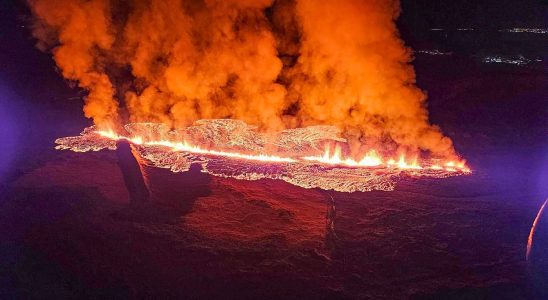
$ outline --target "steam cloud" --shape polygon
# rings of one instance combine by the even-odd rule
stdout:
[[[139,0],[118,1],[100,0],[28,0],[35,17],[33,34],[38,40],[38,48],[51,52],[64,77],[78,82],[81,87],[89,91],[84,108],[85,115],[101,127],[112,127],[124,122],[161,122],[173,127],[185,126],[203,118],[235,118],[257,126],[265,131],[321,124],[338,126],[349,141],[352,151],[380,144],[394,150],[426,150],[438,155],[447,157],[455,155],[451,140],[443,135],[437,127],[430,124],[425,104],[425,94],[415,86],[415,73],[410,63],[411,53],[399,37],[394,21],[400,13],[399,1],[377,0],[178,0],[153,1]]]

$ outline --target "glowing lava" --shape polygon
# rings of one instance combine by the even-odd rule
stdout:
[[[94,127],[86,128],[79,136],[56,139],[57,149],[67,149],[77,152],[98,151],[104,149],[116,150],[116,141],[123,139],[133,143],[135,152],[149,165],[162,168],[167,168],[174,172],[184,172],[189,170],[191,164],[201,164],[203,172],[213,175],[248,180],[255,180],[265,178],[281,180],[306,188],[317,188],[347,192],[379,190],[394,190],[395,178],[402,176],[441,178],[469,174],[470,170],[466,166],[464,162],[442,162],[432,159],[419,159],[418,155],[408,158],[403,154],[396,159],[392,158],[384,159],[375,148],[368,150],[365,155],[355,159],[344,155],[343,146],[346,141],[340,137],[336,128],[328,126],[316,126],[287,130],[277,133],[263,134],[241,121],[221,119],[217,120],[200,120],[193,126],[172,131],[163,124],[147,123],[132,123],[125,126],[126,134],[119,134],[113,131],[101,131]]]
[[[313,161],[326,164],[337,165],[341,165],[353,167],[373,167],[382,166],[383,162],[374,149],[370,150],[361,160],[357,161],[351,158],[342,158],[341,149],[339,145],[336,145],[333,154],[330,154],[330,148],[331,147],[327,146],[323,155],[319,156],[306,156],[301,158],[305,160]]]
[[[233,152],[210,150],[204,149],[197,146],[191,145],[186,142],[175,142],[167,140],[149,141],[145,141],[140,137],[130,137],[120,136],[111,131],[96,131],[97,134],[115,140],[125,139],[137,145],[156,146],[163,146],[169,148],[174,151],[188,152],[191,153],[211,155],[233,158],[267,162],[284,162],[288,163],[297,161],[288,157],[283,157],[272,155],[260,154],[256,155]]]
[[[310,161],[324,164],[354,167],[380,167],[384,166],[402,169],[410,169],[419,170],[424,168],[419,165],[416,156],[409,164],[402,153],[398,161],[390,158],[385,165],[382,159],[374,149],[369,150],[361,160],[357,161],[351,158],[343,158],[341,147],[336,145],[332,154],[329,146],[326,146],[323,156],[304,156],[299,158],[283,157],[275,155],[263,154],[249,154],[205,149],[198,146],[192,145],[187,142],[178,142],[166,140],[146,141],[141,137],[128,137],[118,135],[112,131],[105,131],[97,130],[96,133],[104,137],[115,140],[125,139],[137,145],[156,146],[163,146],[169,148],[174,151],[179,151],[200,154],[210,155],[233,158],[276,163],[280,162],[287,163],[295,163],[301,161]],[[461,171],[466,173],[470,172],[463,162],[456,164],[451,161],[445,164],[445,168],[438,165],[431,165],[429,168],[433,170],[443,170],[451,172]]]

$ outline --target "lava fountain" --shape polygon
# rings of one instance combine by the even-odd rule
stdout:
[[[244,180],[256,180],[265,178],[280,180],[305,188],[316,188],[346,192],[381,190],[389,191],[394,189],[397,178],[404,176],[442,178],[467,174],[471,172],[464,161],[444,161],[415,157],[409,158],[404,154],[400,154],[398,158],[383,157],[377,149],[371,149],[359,159],[345,156],[343,149],[346,141],[339,136],[339,130],[331,126],[313,126],[288,130],[267,134],[256,131],[255,127],[248,125],[242,121],[225,119],[199,120],[192,126],[171,131],[166,125],[157,123],[131,123],[124,126],[125,134],[99,130],[93,126],[85,129],[79,136],[56,139],[56,149],[66,149],[78,152],[97,151],[104,149],[115,150],[117,141],[126,140],[133,144],[136,153],[149,165],[161,168],[167,168],[174,172],[184,172],[189,170],[192,164],[200,164],[203,172],[216,176],[226,177]]]

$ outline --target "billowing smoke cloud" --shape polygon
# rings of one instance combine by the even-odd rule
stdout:
[[[34,33],[42,49],[50,49],[65,78],[76,81],[89,92],[84,110],[99,126],[111,126],[123,121],[142,121],[161,122],[177,128],[204,118],[236,118],[257,126],[264,131],[317,124],[335,125],[342,129],[354,151],[380,143],[393,149],[426,150],[445,156],[455,155],[451,141],[442,135],[438,128],[429,124],[424,93],[415,86],[415,73],[410,63],[411,54],[399,37],[394,20],[399,16],[399,1],[381,0],[169,0],[161,1],[147,0],[119,1],[97,0],[28,0],[36,18]]]
[[[115,39],[110,29],[110,12],[109,1],[105,0],[91,1],[30,1],[33,11],[38,18],[32,34],[39,40],[38,47],[44,50],[56,46],[52,50],[55,61],[62,71],[64,77],[68,79],[78,81],[79,85],[89,91],[84,108],[85,117],[93,118],[98,125],[116,121],[118,114],[118,103],[113,99],[114,89],[110,80],[105,71],[105,62],[100,54],[111,50]]]
[[[399,1],[375,0],[368,1],[356,0],[325,0],[321,1],[307,0],[298,0],[296,6],[296,15],[302,27],[300,54],[296,65],[290,72],[290,89],[296,96],[300,108],[297,115],[302,124],[328,123],[342,127],[352,141],[362,141],[353,145],[367,144],[369,140],[375,143],[388,137],[399,145],[415,147],[446,153],[452,149],[451,141],[440,133],[439,129],[429,124],[427,111],[424,105],[425,95],[415,85],[415,75],[412,67],[409,63],[411,54],[398,37],[398,32],[394,21],[399,13]]]

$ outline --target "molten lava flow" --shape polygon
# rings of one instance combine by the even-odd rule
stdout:
[[[408,160],[401,154],[398,160],[383,159],[377,150],[371,149],[359,160],[344,156],[341,144],[345,141],[335,135],[336,129],[320,126],[315,126],[284,131],[268,135],[257,132],[255,128],[235,120],[201,120],[193,126],[177,130],[169,130],[164,124],[144,123],[133,123],[125,126],[127,133],[123,135],[110,131],[104,131],[91,127],[84,130],[80,136],[56,139],[57,149],[68,149],[79,152],[96,151],[106,148],[115,149],[117,140],[124,139],[136,145],[137,153],[152,165],[163,168],[168,168],[175,172],[187,171],[192,163],[200,163],[204,171],[213,175],[240,179],[253,180],[264,178],[280,179],[302,187],[311,188],[315,187],[347,192],[394,189],[394,177],[405,174],[409,176],[446,177],[471,173],[463,162],[445,162],[443,166],[426,159],[419,161],[418,157]],[[335,145],[332,153],[330,145]]]
[[[167,140],[148,141],[144,141],[142,137],[130,137],[120,136],[111,131],[103,131],[99,130],[95,132],[102,136],[115,140],[125,139],[137,145],[156,146],[163,146],[169,148],[173,151],[177,151],[200,154],[210,155],[233,158],[275,163],[280,162],[292,163],[300,161],[298,159],[265,154],[247,154],[234,152],[211,150],[201,148],[201,147],[192,145],[186,142],[175,142]],[[301,160],[318,162],[324,164],[354,167],[379,167],[384,165],[382,160],[374,149],[370,150],[361,160],[357,161],[351,158],[342,158],[341,149],[338,145],[335,148],[333,155],[330,155],[330,148],[326,147],[324,154],[321,156],[305,156],[300,158]],[[418,164],[416,157],[409,165],[405,160],[405,156],[401,155],[399,161],[395,162],[392,158],[387,162],[386,166],[402,169],[412,169],[419,170],[424,168]],[[446,168],[437,165],[433,165],[428,168],[435,170],[445,170],[449,172],[454,172],[461,171],[467,173],[471,171],[461,163],[458,165],[451,161],[446,163]]]
[[[256,155],[233,152],[210,150],[203,149],[198,146],[194,146],[184,142],[175,142],[167,140],[149,141],[145,141],[140,137],[130,137],[120,136],[111,131],[103,131],[99,130],[95,132],[102,136],[115,140],[125,139],[137,145],[156,146],[163,146],[175,151],[220,156],[225,157],[242,159],[269,162],[297,162],[292,158],[261,154]]]
[[[319,162],[321,163],[335,165],[342,165],[354,167],[371,167],[382,166],[383,162],[374,149],[370,150],[361,160],[357,161],[351,158],[347,158],[343,159],[341,155],[341,148],[337,145],[334,150],[333,154],[330,156],[330,148],[326,147],[324,154],[321,156],[307,156],[302,158],[305,160]]]

